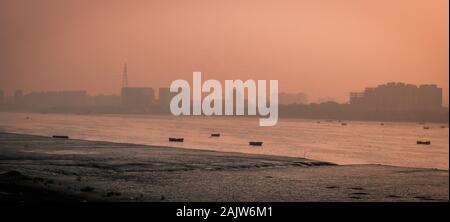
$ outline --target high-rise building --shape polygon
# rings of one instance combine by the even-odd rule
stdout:
[[[388,84],[380,85],[374,88],[366,88],[364,92],[354,92],[350,93],[350,104],[364,110],[379,111],[391,111],[395,112],[412,111],[436,111],[442,108],[442,88],[440,88],[435,85],[420,85],[418,88],[416,85],[401,83],[386,83]]]
[[[152,87],[124,87],[123,86],[121,95],[122,97],[122,105],[126,110],[134,112],[142,112],[149,111],[155,103],[155,93]]]
[[[160,105],[161,103],[161,105],[170,103],[171,97],[171,95],[170,88],[159,88],[158,97],[158,101]]]
[[[177,93],[173,92],[170,92],[170,88],[159,88],[158,97],[158,104],[162,112],[167,113],[170,111],[170,103],[172,99]]]
[[[81,107],[89,105],[89,99],[86,91],[82,90],[76,91],[55,91],[33,92],[29,93],[22,96],[22,104],[28,107],[35,108],[51,108],[74,107]]]
[[[442,88],[440,88],[435,85],[420,85],[418,89],[418,99],[421,103],[422,107],[425,109],[431,110],[440,109],[442,106]]]

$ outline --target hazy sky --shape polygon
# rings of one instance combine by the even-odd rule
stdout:
[[[278,79],[280,91],[307,93],[311,102],[323,97],[332,97],[341,102],[347,101],[349,92],[391,81],[399,81],[416,84],[427,83],[437,84],[444,88],[444,104],[448,104],[449,57],[448,0],[262,0],[176,0],[141,0],[116,1],[74,0],[0,0],[0,88],[10,94],[16,89],[39,90],[86,89],[90,94],[105,93],[119,93],[123,63],[127,60],[129,67],[129,84],[139,86],[168,87],[173,80],[180,78],[191,80],[193,71],[201,71],[204,78],[225,79]]]

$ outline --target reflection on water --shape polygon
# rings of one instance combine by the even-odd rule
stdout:
[[[53,114],[9,113],[0,113],[0,130],[4,131],[49,136],[55,134],[61,134],[68,135],[72,138],[155,145],[171,146],[200,149],[301,157],[332,162],[340,164],[383,164],[401,166],[449,169],[449,131],[447,123],[443,129],[441,124],[426,124],[430,129],[424,129],[424,125],[416,123],[403,123],[385,122],[383,126],[378,122],[355,122],[351,121],[344,125],[336,121],[330,122],[312,120],[280,119],[277,125],[272,127],[260,127],[256,118],[204,117],[143,116],[120,115],[75,115]],[[170,143],[167,137],[185,137],[184,143]],[[260,147],[249,146],[248,141],[264,141],[264,145]],[[432,145],[417,145],[416,140],[430,140]],[[209,137],[214,132],[219,132],[222,137]]]

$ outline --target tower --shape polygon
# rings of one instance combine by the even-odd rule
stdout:
[[[128,82],[127,67],[127,63],[125,63],[124,66],[123,70],[122,83],[122,88],[123,88],[128,86]]]

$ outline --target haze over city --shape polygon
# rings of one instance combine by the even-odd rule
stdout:
[[[349,91],[360,91],[367,87],[394,81],[415,84],[436,84],[443,89],[443,104],[448,107],[448,0],[430,1],[417,0],[411,1],[326,1],[276,1],[272,0],[254,1],[131,1],[106,1],[6,0],[0,2],[0,25],[2,32],[0,39],[0,88],[10,95],[17,89],[32,91],[79,89],[94,94],[120,94],[122,67],[125,60],[129,66],[129,84],[135,86],[168,87],[172,81],[179,78],[190,80],[193,71],[201,71],[205,79],[279,79],[280,92],[304,92],[311,103],[329,97],[339,102],[348,101]]]
[[[37,214],[20,209],[11,216],[30,215],[35,220],[37,215],[56,215],[54,206],[65,207],[60,202],[82,203],[83,210],[78,210],[73,203],[63,215],[80,215],[87,210],[105,216],[141,217],[175,219],[236,219],[252,217],[256,219],[274,219],[278,216],[304,219],[310,214],[316,220],[325,215],[345,215],[345,220],[363,218],[357,214],[382,216],[396,212],[403,218],[441,218],[440,214],[426,210],[441,210],[447,213],[449,194],[449,0],[441,0],[126,0],[0,0],[0,201],[16,208],[31,202],[39,203],[39,207],[29,205]],[[137,203],[113,212],[102,204],[108,202]],[[352,207],[340,207],[351,202],[391,203],[385,212],[381,204]],[[322,210],[319,202],[334,202],[326,205],[340,213]],[[408,202],[438,202],[432,206],[404,204]],[[53,207],[45,208],[44,202],[51,202]]]

